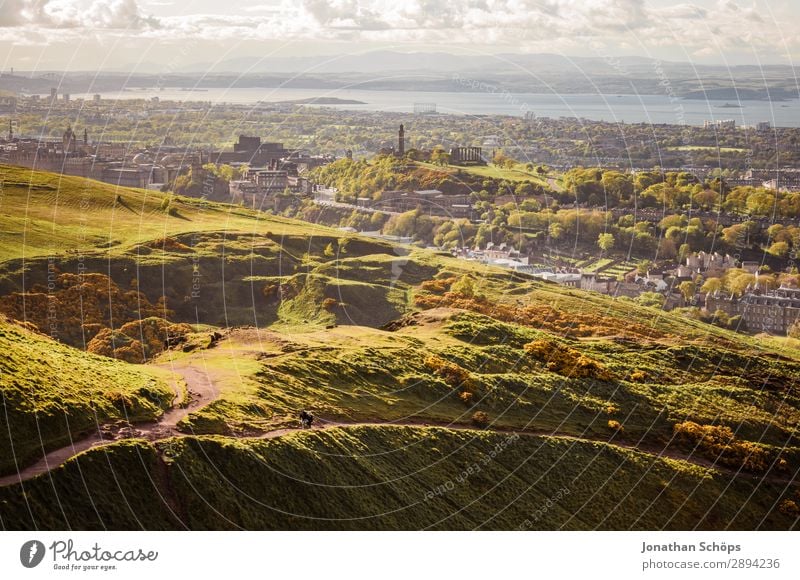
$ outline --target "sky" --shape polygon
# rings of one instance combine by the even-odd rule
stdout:
[[[187,65],[245,57],[298,56],[352,54],[386,49],[404,52],[443,51],[459,54],[548,53],[595,57],[641,56],[706,64],[792,64],[800,61],[800,2],[796,0],[696,0],[692,2],[660,0],[221,0],[0,0],[0,70],[153,70],[178,72]]]

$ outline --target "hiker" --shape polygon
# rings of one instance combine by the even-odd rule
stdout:
[[[313,415],[305,410],[302,410],[299,415],[302,428],[311,428],[313,420]]]

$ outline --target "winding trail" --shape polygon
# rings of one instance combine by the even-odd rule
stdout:
[[[154,441],[188,434],[177,431],[177,424],[190,413],[206,405],[219,397],[219,389],[207,372],[195,366],[171,364],[157,365],[180,375],[186,384],[186,392],[174,382],[171,386],[175,394],[172,407],[166,411],[157,421],[134,424],[124,428],[132,436]],[[18,470],[18,473],[0,476],[0,487],[16,484],[46,473],[58,467],[72,457],[89,449],[114,443],[122,440],[102,427],[89,435],[78,440],[73,440],[70,444],[47,453],[34,463]],[[188,393],[188,402],[184,397]]]
[[[116,437],[101,429],[66,446],[50,451],[37,461],[13,474],[0,477],[0,487],[21,483],[51,471],[76,455],[89,449],[112,444],[126,438],[142,438],[151,441],[157,441],[173,437],[185,437],[203,435],[178,431],[177,424],[190,413],[219,398],[220,390],[207,370],[186,364],[169,363],[160,366],[180,375],[185,382],[189,397],[188,403],[183,400],[183,390],[176,384],[171,385],[177,397],[172,406],[158,421],[133,425],[125,428],[128,432],[124,438]],[[655,457],[685,461],[701,467],[741,477],[792,483],[793,479],[770,475],[758,475],[726,467],[698,455],[684,453],[674,449],[657,446],[598,437],[581,437],[573,434],[541,430],[483,429],[492,433],[536,437],[553,437],[580,442],[601,443],[649,454]],[[317,418],[312,432],[336,427],[377,426],[437,427],[460,431],[475,430],[473,426],[431,421],[341,422]],[[240,436],[244,439],[272,439],[300,431],[299,427],[274,429],[257,435]]]

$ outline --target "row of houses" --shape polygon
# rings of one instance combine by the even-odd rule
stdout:
[[[721,295],[707,295],[705,301],[706,309],[712,312],[720,311],[724,312],[729,316],[740,316],[749,331],[758,332],[766,332],[774,334],[786,334],[791,327],[800,321],[800,289],[783,287],[775,290],[762,292],[753,290],[747,292],[740,297],[732,297]]]

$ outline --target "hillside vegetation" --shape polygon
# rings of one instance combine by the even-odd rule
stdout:
[[[0,491],[0,520],[5,528],[255,528],[282,529],[553,528],[786,529],[796,526],[800,407],[800,355],[792,342],[752,337],[634,303],[568,288],[450,256],[211,202],[183,199],[17,169],[2,169],[5,181],[0,212],[0,312],[13,319],[0,322],[0,380],[4,409],[0,426],[0,472],[11,473],[72,438],[119,421],[154,421],[172,404],[174,383],[186,382],[189,395],[201,381],[207,397],[193,402],[168,433],[145,433],[151,441],[123,441],[85,452],[48,474]],[[295,433],[299,409],[310,409],[327,430]]]
[[[0,474],[11,473],[51,449],[62,446],[103,424],[121,420],[132,422],[154,420],[171,405],[174,394],[160,375],[148,367],[136,366],[82,352],[10,322],[0,315],[0,390],[2,405],[0,416]]]
[[[783,485],[744,478],[730,479],[727,475],[688,464],[607,445],[552,437],[519,436],[473,431],[386,426],[341,428],[294,434],[271,440],[208,438],[169,439],[153,445],[136,440],[81,454],[54,472],[52,482],[39,479],[26,486],[27,504],[17,501],[18,488],[0,489],[2,525],[5,529],[289,529],[791,529],[797,518],[778,509],[775,498],[794,496]],[[81,476],[93,483],[90,492],[81,483]],[[58,498],[63,509],[52,509]]]

